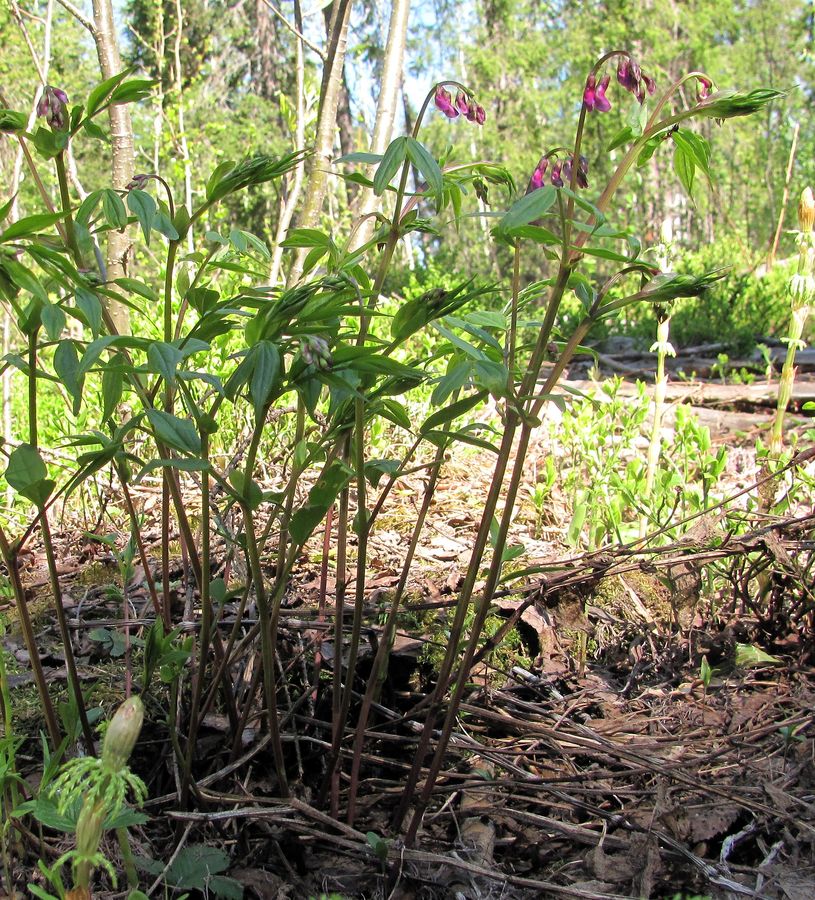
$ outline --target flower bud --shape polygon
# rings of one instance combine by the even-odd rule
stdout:
[[[47,84],[37,105],[37,116],[45,118],[48,125],[55,130],[65,130],[68,124],[67,111],[68,98],[66,93],[60,89]]]
[[[120,771],[125,767],[134,748],[142,727],[144,713],[143,704],[138,696],[132,696],[119,707],[109,725],[103,742],[102,761],[115,771]]]
[[[712,89],[712,81],[706,77],[700,75],[696,77],[696,93],[697,101],[700,102],[705,100],[710,96]]]
[[[464,92],[459,90],[456,95],[455,101],[455,105],[459,113],[467,116],[470,108],[470,104]]]
[[[802,193],[798,207],[798,211],[799,231],[806,233],[812,232],[815,225],[815,197],[811,188],[807,186]]]
[[[144,190],[146,183],[152,176],[148,174],[136,174],[126,186],[126,191],[131,191],[135,189]]]

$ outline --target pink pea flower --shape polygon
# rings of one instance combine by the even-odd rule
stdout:
[[[451,94],[441,84],[436,88],[435,95],[435,106],[448,117],[452,119],[458,116],[459,112],[453,104]]]
[[[699,102],[706,100],[710,95],[712,91],[712,81],[706,77],[701,75],[696,78],[697,85],[696,96]]]
[[[611,109],[611,104],[606,95],[606,91],[610,82],[610,76],[606,75],[598,85],[594,74],[590,74],[587,79],[586,86],[584,90],[583,103],[587,110],[595,110],[599,112],[605,112]]]

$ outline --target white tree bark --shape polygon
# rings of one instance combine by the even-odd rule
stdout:
[[[410,7],[410,0],[393,0],[385,52],[380,93],[378,98],[374,129],[370,146],[370,153],[383,154],[392,139],[402,78]],[[373,214],[381,207],[381,199],[369,188],[365,188],[360,192],[355,218],[367,217],[356,231],[353,243],[353,249],[360,247],[371,238],[374,227]]]
[[[327,187],[328,172],[332,157],[337,124],[337,110],[347,43],[347,36],[352,0],[334,0],[328,36],[328,49],[324,71],[313,160],[304,205],[298,224],[303,227],[318,227]],[[296,256],[287,280],[289,284],[296,284],[302,275],[306,252],[301,252]]]
[[[112,184],[115,189],[124,189],[133,177],[135,155],[133,133],[129,107],[125,105],[114,105],[109,108],[109,119],[112,149]],[[101,71],[105,79],[117,74],[123,69],[111,0],[93,0],[93,27],[91,31],[95,43]],[[126,275],[126,262],[132,243],[126,229],[122,232],[110,230],[106,251],[107,279],[112,280]],[[119,333],[129,332],[129,316],[127,307],[116,303],[110,305],[110,314]]]

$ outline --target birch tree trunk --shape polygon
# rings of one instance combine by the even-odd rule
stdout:
[[[287,183],[288,190],[282,199],[270,270],[270,281],[273,285],[277,283],[281,267],[283,251],[282,242],[285,238],[301,193],[305,170],[305,161],[300,160]],[[298,34],[295,41],[295,78],[296,118],[294,141],[294,150],[303,148],[305,141],[305,129],[306,115],[304,45],[301,36],[303,28],[300,0],[294,0],[295,27]]]
[[[109,117],[112,151],[112,184],[115,189],[124,189],[133,177],[135,156],[132,126],[129,107],[125,105],[114,105],[109,108]],[[95,43],[101,71],[105,80],[122,71],[122,65],[111,0],[93,0],[93,27],[91,31]],[[126,229],[122,232],[111,230],[108,234],[106,253],[107,279],[112,280],[126,275],[126,259],[132,244]],[[109,309],[113,321],[119,333],[127,333],[129,329],[129,313],[127,307],[116,303],[111,303]]]
[[[331,162],[337,125],[337,114],[347,42],[347,36],[352,0],[334,0],[328,35],[328,49],[324,67],[313,160],[302,212],[298,224],[302,227],[318,227],[327,187],[328,171]],[[297,254],[289,273],[288,282],[291,286],[300,280],[307,250]]]
[[[410,0],[393,0],[385,51],[380,93],[378,99],[374,130],[370,146],[370,153],[382,154],[391,142],[402,80],[410,4]],[[380,207],[381,201],[370,188],[363,188],[360,192],[355,217],[367,217],[357,230],[353,244],[353,249],[360,247],[371,238],[374,227],[374,219],[372,215]]]

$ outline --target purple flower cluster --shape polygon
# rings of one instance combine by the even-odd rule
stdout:
[[[623,56],[618,64],[617,77],[619,84],[635,96],[641,105],[644,101],[647,93],[652,96],[657,88],[654,80],[642,71],[638,63],[631,57]]]
[[[333,363],[332,354],[328,343],[324,338],[317,336],[310,336],[301,343],[301,352],[304,362],[308,365],[314,365],[319,369],[326,370],[330,369]]]
[[[434,98],[436,107],[450,119],[456,118],[460,114],[464,116],[470,121],[474,121],[479,125],[483,124],[486,118],[485,110],[463,91],[458,91],[454,101],[449,91],[440,84],[436,89]]]
[[[646,94],[653,95],[656,89],[656,84],[653,78],[643,72],[638,63],[632,58],[627,55],[621,55],[617,68],[617,80],[620,85],[635,96],[640,104],[644,102]],[[611,81],[610,76],[606,75],[598,82],[596,73],[592,72],[587,78],[583,96],[583,104],[586,109],[601,112],[607,112],[611,107],[611,103],[605,94]]]
[[[574,157],[573,155],[560,162],[557,158],[553,161],[547,156],[542,157],[531,176],[527,193],[543,187],[546,182],[548,173],[548,179],[553,187],[562,187],[572,179],[574,168]],[[578,188],[588,188],[588,161],[586,157],[581,155],[578,160],[575,175],[575,183]]]
[[[37,106],[37,115],[45,118],[48,125],[55,130],[64,130],[67,126],[67,109],[68,97],[64,91],[47,84]]]

